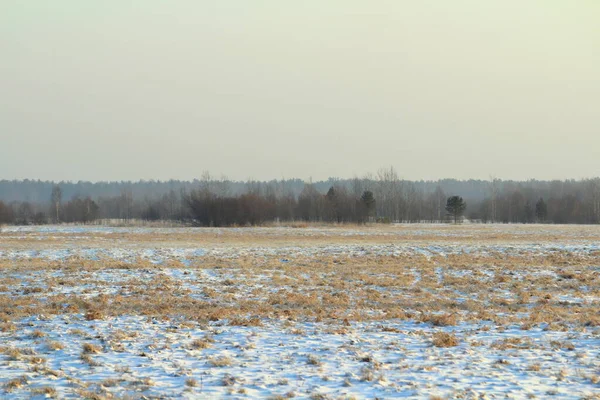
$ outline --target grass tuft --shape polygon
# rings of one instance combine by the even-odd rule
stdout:
[[[437,332],[433,335],[432,342],[435,347],[447,348],[448,347],[454,347],[459,345],[459,341],[457,337],[453,334],[444,332]]]

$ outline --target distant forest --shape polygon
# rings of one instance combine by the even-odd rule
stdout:
[[[523,223],[592,224],[600,223],[600,179],[537,181],[508,181],[492,178],[488,180],[467,180],[411,181],[401,179],[392,167],[360,178],[345,179],[331,178],[325,181],[307,182],[297,179],[241,182],[221,178],[215,179],[205,172],[200,179],[189,181],[88,182],[57,182],[26,180],[0,181],[0,224],[92,223],[101,220],[120,220],[175,221],[196,226],[233,226],[258,225],[275,221],[346,222],[403,222],[407,223],[430,222],[443,222],[452,220],[445,209],[449,196],[461,196],[466,202],[464,217],[471,222]]]

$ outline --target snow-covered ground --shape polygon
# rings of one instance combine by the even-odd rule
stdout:
[[[448,328],[436,328],[404,321],[386,321],[382,323],[353,323],[346,327],[321,323],[296,323],[291,326],[281,321],[272,321],[261,327],[230,326],[213,323],[205,326],[181,324],[132,316],[89,322],[77,315],[48,318],[41,316],[20,321],[17,335],[9,336],[11,349],[22,349],[23,355],[4,356],[0,368],[2,383],[23,378],[23,387],[10,392],[10,397],[27,397],[37,389],[53,387],[60,398],[95,393],[107,395],[185,398],[204,397],[263,398],[274,395],[303,397],[318,396],[368,398],[398,398],[443,395],[465,398],[525,398],[529,396],[579,399],[598,391],[598,387],[589,378],[598,371],[599,355],[598,337],[589,333],[545,332],[542,327],[527,332],[526,341],[515,344],[515,348],[503,349],[501,345],[515,338],[523,339],[523,332],[517,327],[499,331],[493,327],[488,331],[481,331],[481,327],[467,324]],[[453,332],[460,341],[457,347],[440,348],[432,345],[432,334],[438,331]],[[85,343],[98,348],[88,354],[91,360],[81,357]],[[193,344],[208,337],[207,348],[197,348]],[[63,349],[51,349],[47,343],[64,344]],[[32,352],[45,361],[31,363]],[[568,343],[568,348],[561,348],[554,343]],[[45,337],[35,337],[35,332],[45,332]],[[2,335],[5,345],[9,344],[6,333]]]
[[[506,226],[422,226],[348,228],[344,227],[204,229],[73,227],[4,227],[0,236],[0,398],[317,398],[549,398],[600,398],[600,227]]]

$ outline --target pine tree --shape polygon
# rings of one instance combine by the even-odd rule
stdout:
[[[538,221],[539,222],[545,222],[547,217],[547,206],[543,198],[540,198],[536,204],[535,209],[535,214]]]
[[[365,190],[361,196],[360,201],[359,207],[361,212],[360,218],[361,222],[365,222],[375,215],[376,202],[372,191]]]
[[[448,214],[448,215],[452,217],[455,224],[461,218],[466,208],[466,203],[461,196],[452,196],[447,199],[446,207],[445,208]]]
[[[527,200],[524,207],[524,221],[525,223],[529,223],[533,222],[534,218],[534,210],[529,200]]]
[[[340,222],[338,212],[338,197],[335,189],[332,185],[325,196],[328,205],[329,211],[328,220],[336,222]]]

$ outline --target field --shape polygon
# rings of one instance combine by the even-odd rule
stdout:
[[[4,227],[0,235],[0,398],[291,398],[465,398],[600,398],[600,226],[500,225],[392,225],[388,226],[302,226],[251,228],[120,228],[68,226]]]

